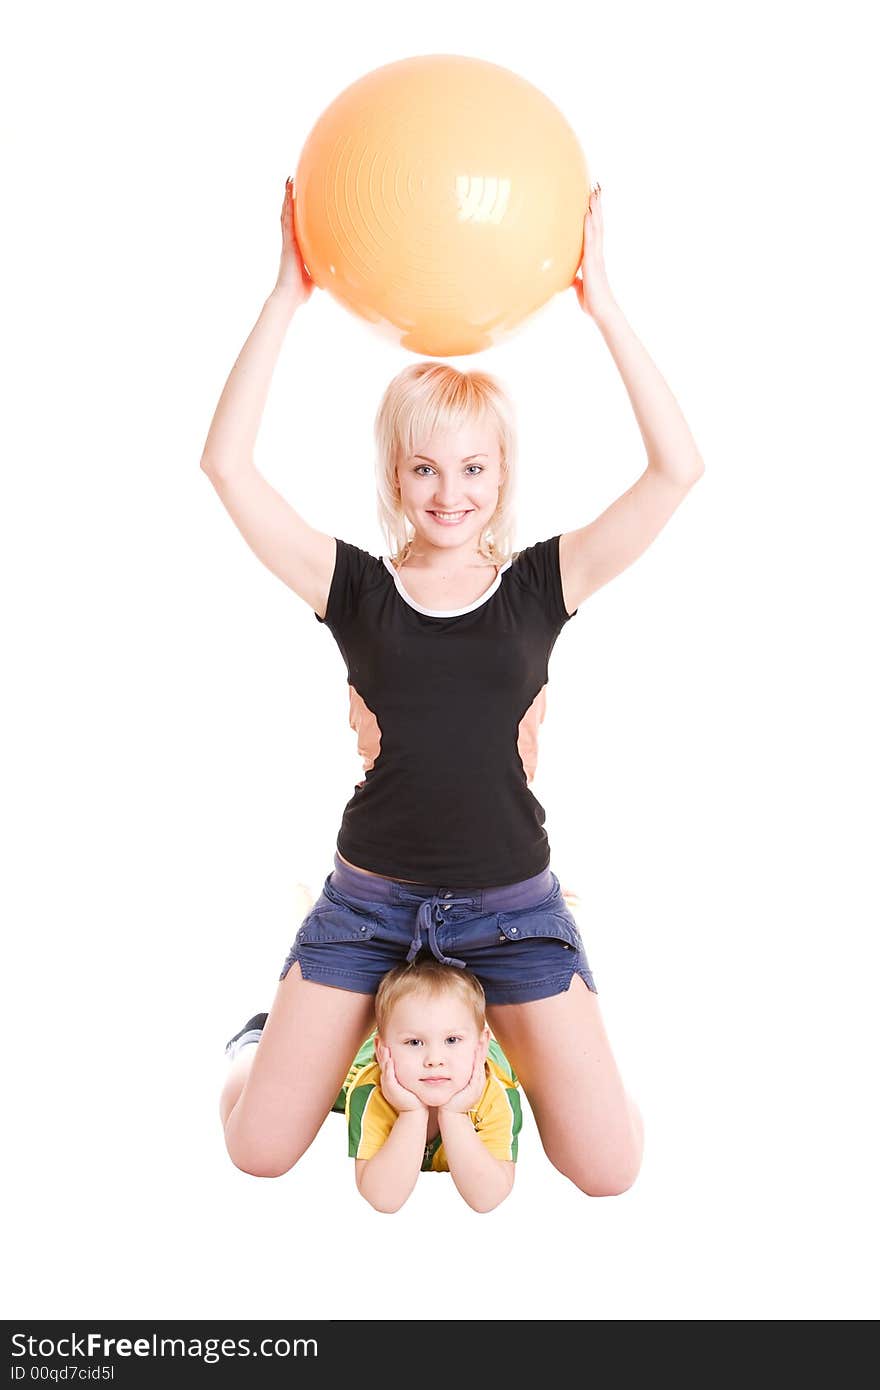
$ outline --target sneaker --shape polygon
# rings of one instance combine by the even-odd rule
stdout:
[[[226,1044],[225,1051],[229,1057],[235,1056],[241,1047],[249,1043],[259,1043],[268,1015],[267,1011],[252,1017]]]

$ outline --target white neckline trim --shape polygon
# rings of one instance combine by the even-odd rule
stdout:
[[[503,575],[511,566],[513,560],[508,560],[499,570],[493,583],[488,590],[473,603],[465,607],[454,610],[432,610],[417,603],[406,591],[393,564],[388,556],[382,556],[383,562],[393,579],[398,592],[407,604],[414,609],[424,615],[434,617],[446,617],[463,615],[476,609],[484,604],[499,588]]]

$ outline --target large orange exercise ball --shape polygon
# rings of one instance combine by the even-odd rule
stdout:
[[[306,267],[315,282],[346,307],[413,352],[440,357],[474,353],[495,344],[574,280],[581,260],[589,184],[588,166],[573,130],[552,102],[537,88],[513,72],[484,60],[454,55],[424,55],[391,63],[370,72],[343,91],[319,118],[304,144],[296,172],[296,233]]]

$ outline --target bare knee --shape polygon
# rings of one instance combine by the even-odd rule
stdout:
[[[577,1183],[581,1190],[592,1197],[604,1197],[621,1195],[632,1187],[638,1175],[637,1171],[631,1175],[619,1175],[606,1178],[589,1178],[586,1183]]]
[[[580,1159],[560,1169],[587,1195],[600,1197],[621,1195],[633,1186],[640,1171],[644,1146],[644,1123],[639,1109],[631,1097],[627,1096],[627,1105],[630,1121],[628,1135],[619,1137],[616,1143],[611,1142],[602,1157],[594,1154],[592,1161]]]
[[[269,1142],[258,1134],[241,1133],[241,1127],[231,1122],[224,1127],[224,1135],[227,1152],[233,1164],[241,1171],[251,1176],[269,1178],[282,1176],[293,1168],[300,1157],[302,1151],[292,1150]]]
[[[240,1171],[256,1177],[271,1178],[282,1176],[295,1165],[277,1161],[257,1155],[247,1158],[240,1158],[230,1155],[233,1163]]]
[[[620,1196],[634,1185],[641,1166],[639,1162],[612,1166],[605,1169],[576,1165],[553,1164],[585,1194],[594,1197]]]

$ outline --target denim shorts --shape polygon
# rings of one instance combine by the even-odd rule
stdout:
[[[296,960],[304,979],[364,994],[374,994],[382,977],[394,967],[427,952],[439,960],[473,971],[483,988],[488,1005],[534,1001],[567,991],[576,973],[593,993],[598,993],[576,922],[565,902],[557,876],[548,868],[530,879],[496,888],[458,889],[453,885],[423,885],[372,876],[350,866],[334,855],[334,870],[327,877],[321,894],[305,918],[283,965],[281,981]]]

